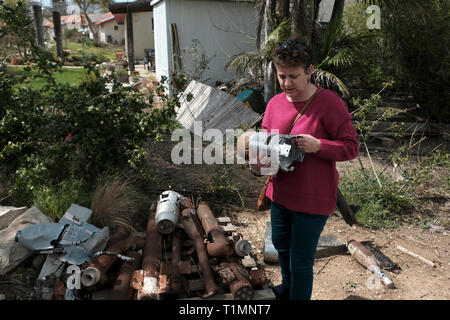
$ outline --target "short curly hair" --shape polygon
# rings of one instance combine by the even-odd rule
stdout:
[[[291,39],[282,43],[273,51],[272,55],[272,59],[275,65],[286,67],[294,67],[299,66],[303,67],[306,73],[308,68],[312,63],[312,52],[310,48],[303,42],[297,39]]]

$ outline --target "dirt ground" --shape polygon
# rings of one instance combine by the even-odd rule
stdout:
[[[332,234],[345,243],[351,239],[366,243],[382,252],[386,256],[391,259],[394,264],[390,270],[382,270],[395,284],[396,289],[389,289],[375,281],[373,276],[351,256],[345,248],[340,253],[316,258],[314,269],[314,283],[312,299],[317,300],[367,299],[374,300],[411,300],[422,299],[427,300],[450,299],[450,229],[431,223],[426,228],[418,222],[417,218],[426,216],[431,221],[441,221],[449,218],[450,206],[450,197],[431,199],[426,206],[420,206],[412,213],[408,222],[404,222],[395,229],[386,229],[372,230],[358,225],[348,226],[337,211],[328,219],[322,235]],[[210,204],[216,216],[229,216],[240,234],[253,245],[253,252],[257,257],[257,262],[264,268],[266,276],[271,283],[279,284],[281,280],[279,266],[264,263],[264,244],[266,223],[270,220],[269,211],[259,212],[253,209],[264,179],[251,176],[246,165],[234,164],[232,168],[233,174],[232,181],[245,190],[233,203],[211,200]],[[178,142],[171,142],[170,137],[166,137],[166,142],[159,144],[149,144],[148,149],[152,165],[159,180],[161,190],[168,188],[187,193],[204,191],[211,187],[212,181],[223,173],[224,165],[174,165],[170,159],[172,147]],[[337,163],[339,173],[352,168],[360,168],[359,159]],[[381,153],[374,153],[371,158],[377,169],[382,169],[387,165],[381,160],[386,156]],[[400,251],[398,245],[434,263],[434,267]],[[361,161],[366,168],[370,168],[369,158],[361,153]],[[241,206],[244,200],[245,207]]]
[[[373,281],[373,276],[350,255],[345,247],[337,253],[316,258],[314,269],[314,283],[312,300],[343,300],[347,299],[394,300],[425,300],[450,299],[450,231],[447,222],[446,227],[441,226],[437,221],[449,221],[450,199],[448,195],[443,198],[431,199],[426,205],[418,206],[409,219],[394,229],[371,230],[358,225],[348,226],[337,211],[328,219],[322,235],[334,235],[344,243],[351,239],[368,243],[391,259],[394,264],[393,269],[383,271],[395,284],[396,289],[389,289]],[[146,187],[149,197],[155,200],[162,191],[172,189],[186,196],[190,196],[197,201],[200,195],[208,202],[216,216],[228,216],[237,228],[237,232],[252,244],[257,263],[264,268],[268,283],[279,284],[281,279],[279,266],[264,263],[264,245],[266,224],[269,220],[269,211],[259,212],[253,209],[264,179],[251,176],[246,165],[174,165],[171,160],[172,147],[178,143],[170,141],[170,136],[165,136],[164,142],[147,144],[148,157],[156,179],[154,183]],[[33,299],[34,280],[37,276],[39,270],[31,268],[33,261],[26,266],[7,276],[0,277],[0,299]],[[360,162],[356,159],[338,164],[338,169],[341,173],[351,168],[360,168]],[[401,246],[433,262],[434,267],[400,251],[396,246]],[[383,155],[374,153],[371,157],[377,168],[384,168]],[[228,190],[226,194],[221,188],[221,180],[224,187],[231,183],[236,187],[236,192]],[[361,159],[364,166],[369,169],[369,159],[361,153]],[[146,217],[142,217],[143,226],[137,226],[138,231],[145,231]],[[428,219],[427,227],[420,223],[419,217]]]

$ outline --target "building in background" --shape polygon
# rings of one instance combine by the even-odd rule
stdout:
[[[53,22],[47,19],[43,19],[43,38],[45,41],[52,40],[54,40],[53,39],[55,35],[54,31],[54,27]]]
[[[118,14],[114,15],[110,11],[102,16],[97,20],[93,23],[98,27],[100,42],[106,44],[108,43],[113,44],[124,44],[125,40],[125,14]]]

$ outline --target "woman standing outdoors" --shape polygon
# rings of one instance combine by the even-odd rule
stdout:
[[[359,146],[356,137],[356,132],[351,123],[351,117],[343,100],[333,91],[324,89],[310,82],[313,69],[311,49],[298,40],[290,40],[283,43],[273,51],[272,59],[276,67],[278,81],[283,92],[273,97],[267,105],[261,128],[269,132],[276,130],[281,134],[289,134],[301,135],[296,140],[296,144],[305,154],[303,162],[294,162],[295,169],[290,172],[278,172],[276,177],[272,177],[265,194],[272,200],[271,209],[272,240],[278,254],[282,278],[281,284],[271,287],[278,299],[310,300],[312,291],[314,258],[319,238],[329,215],[333,212],[337,200],[338,175],[335,162],[357,158]],[[312,100],[289,132],[296,117],[310,98]]]

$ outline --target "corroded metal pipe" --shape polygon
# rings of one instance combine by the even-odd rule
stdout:
[[[162,242],[162,236],[157,227],[155,219],[156,211],[156,205],[154,205],[150,211],[146,232],[146,238],[142,263],[142,270],[138,270],[133,273],[132,285],[137,291],[137,300],[146,299],[159,299],[158,285],[159,281],[159,273],[161,260]]]
[[[195,209],[194,206],[191,201],[190,198],[186,197],[185,197],[181,199],[180,202],[181,209],[187,209],[185,208]]]
[[[106,279],[106,273],[109,269],[117,260],[117,256],[111,255],[102,255],[92,260],[92,262],[85,268],[81,277],[81,282],[85,287],[90,287],[98,283],[103,283]],[[119,254],[131,248],[129,247],[138,247],[143,245],[143,239],[133,236],[128,237],[129,235],[129,231],[122,227],[117,227],[117,229],[112,233],[105,250],[111,252]]]
[[[95,258],[91,264],[83,271],[81,278],[81,282],[85,287],[90,287],[98,283],[101,284],[106,280],[106,273],[111,267],[118,259],[118,255],[100,255],[99,257]],[[132,248],[139,249],[143,247],[144,241],[141,237],[135,236],[129,236],[128,238],[124,239],[110,245],[105,251],[113,253],[118,254],[122,253]]]
[[[229,262],[224,262],[220,264],[218,268],[218,272],[221,277],[229,286],[231,292],[235,300],[251,300],[253,296],[253,288],[249,281],[250,275],[246,269],[237,262],[233,261]]]
[[[179,265],[181,260],[181,252],[180,233],[176,231],[172,234],[172,258],[171,256],[172,270],[170,287],[173,291],[177,292],[179,291],[181,286],[180,269]]]
[[[212,257],[223,257],[230,256],[235,254],[234,246],[232,242],[227,239],[218,223],[209,206],[206,202],[200,202],[197,208],[197,214],[201,222],[207,236],[212,242],[207,244],[207,250],[208,254]]]
[[[109,295],[109,300],[133,300],[135,292],[134,288],[130,284],[132,277],[134,271],[140,268],[141,262],[141,256],[138,252],[134,251],[127,251],[126,255],[133,258],[134,260],[130,262],[124,261],[121,266],[118,274],[117,279],[112,288]]]
[[[203,297],[208,297],[214,295],[219,289],[215,282],[214,278],[208,258],[208,256],[202,235],[201,228],[199,221],[195,212],[192,208],[185,208],[182,212],[181,222],[187,235],[193,240],[197,254],[201,270],[205,280],[206,293]]]

